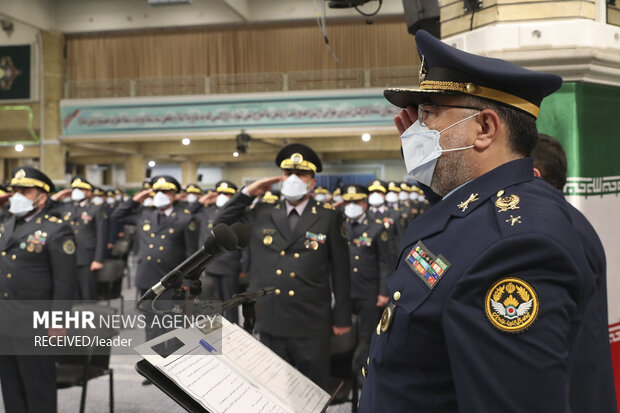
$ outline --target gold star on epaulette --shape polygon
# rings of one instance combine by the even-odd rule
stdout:
[[[333,210],[334,208],[331,204],[327,203],[324,203],[323,206],[324,208],[329,210]]]

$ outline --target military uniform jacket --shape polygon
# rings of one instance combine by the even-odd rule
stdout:
[[[17,300],[74,300],[77,286],[76,275],[76,246],[74,234],[69,225],[56,217],[48,215],[44,209],[27,222],[23,219],[19,219],[12,215],[6,222],[0,237],[0,299]]]
[[[388,231],[382,223],[371,221],[366,218],[360,223],[347,218],[345,225],[348,238],[349,254],[351,265],[351,298],[362,298],[376,300],[377,294],[388,295],[387,278],[393,271],[393,264],[392,253]]]
[[[173,269],[197,249],[197,226],[190,212],[175,205],[172,213],[168,216],[163,216],[158,220],[158,210],[154,208],[142,208],[140,204],[130,199],[120,204],[113,213],[112,217],[122,223],[136,226],[136,242],[138,246],[138,264],[136,280],[137,287],[143,289],[150,288],[159,281],[161,277]]]
[[[206,268],[206,273],[215,276],[223,276],[238,277],[241,270],[242,251],[238,249],[226,252],[211,262]],[[222,210],[214,205],[201,208],[193,214],[196,219],[199,227],[199,240],[198,245],[202,246],[210,235],[216,218]]]
[[[309,200],[292,233],[289,228],[286,206],[283,201],[274,204],[260,203],[250,210],[245,210],[252,203],[252,199],[239,191],[224,207],[216,221],[231,224],[236,221],[241,221],[249,225],[252,231],[249,252],[251,258],[250,269],[250,289],[276,286],[275,293],[259,298],[257,302],[257,330],[280,337],[316,337],[331,333],[331,326],[351,326],[350,272],[345,229],[341,214],[329,205]],[[335,306],[330,308],[332,291],[335,297]]]
[[[391,209],[386,205],[383,212],[378,210],[374,212],[369,208],[367,211],[367,216],[370,221],[382,224],[387,231],[388,234],[391,253],[391,269],[395,268],[400,250],[400,243],[402,235],[400,232],[400,228],[397,223],[398,221],[398,212]]]
[[[399,412],[473,412],[478,413],[569,412],[569,377],[575,339],[582,325],[584,310],[593,297],[594,283],[592,274],[571,221],[568,205],[561,193],[539,179],[533,179],[533,161],[528,157],[507,163],[470,182],[431,208],[411,223],[404,238],[396,272],[388,280],[391,299],[372,339],[366,380],[361,397],[360,412],[394,411]]]
[[[104,204],[98,206],[88,202],[82,207],[78,201],[65,205],[62,219],[69,224],[73,230],[75,235],[77,246],[77,266],[89,266],[92,261],[103,262],[107,246],[109,225],[107,209]]]

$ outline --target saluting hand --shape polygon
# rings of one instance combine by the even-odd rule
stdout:
[[[66,198],[71,195],[72,189],[73,188],[66,188],[58,192],[51,196],[51,199],[56,201],[60,201]]]
[[[281,181],[283,179],[279,176],[276,177],[266,178],[256,181],[246,187],[251,196],[255,197],[262,196],[266,191],[270,189],[271,185]]]
[[[13,194],[11,193],[8,193],[0,195],[0,206],[4,205],[10,198]]]
[[[201,196],[198,201],[202,204],[206,206],[208,206],[214,204],[219,194],[216,192],[210,192],[212,193],[208,193]]]
[[[400,136],[418,119],[417,108],[409,105],[406,109],[402,109],[399,114],[394,117],[394,122]]]
[[[133,201],[140,203],[149,196],[152,191],[151,189],[146,189],[137,193],[132,197]]]

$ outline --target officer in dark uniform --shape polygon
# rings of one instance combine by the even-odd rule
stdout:
[[[353,313],[359,316],[360,324],[359,333],[360,341],[369,341],[379,318],[380,310],[388,301],[387,277],[392,273],[394,260],[392,254],[388,231],[381,222],[376,222],[368,219],[366,212],[368,207],[367,201],[368,191],[365,186],[352,184],[344,187],[343,199],[345,203],[344,208],[344,213],[346,217],[346,232],[348,237],[349,255],[351,266],[351,292]]]
[[[214,284],[214,289],[215,297],[208,297],[224,300],[230,299],[238,290],[239,279],[241,271],[241,261],[242,257],[241,250],[237,249],[226,252],[209,264],[205,270],[206,276],[211,279]],[[218,195],[214,204],[204,207],[197,211],[194,215],[199,226],[199,246],[203,245],[211,233],[214,223],[221,210],[237,191],[237,186],[232,182],[223,180],[216,184],[216,191]],[[232,322],[238,322],[238,309],[234,308],[225,313],[226,318]]]
[[[250,258],[251,288],[276,287],[275,293],[261,298],[257,302],[257,328],[261,340],[280,356],[289,361],[321,387],[327,388],[329,371],[330,336],[344,334],[351,329],[350,272],[344,224],[341,214],[328,204],[313,201],[309,195],[316,183],[314,175],[322,170],[321,162],[313,149],[301,144],[288,144],[277,154],[276,165],[282,169],[282,176],[257,181],[237,193],[225,207],[216,221],[230,224],[239,220],[251,226]],[[285,200],[275,204],[259,203],[251,210],[246,210],[254,198],[263,194],[271,185],[282,181],[281,193]],[[333,292],[336,304],[331,306]]]
[[[399,212],[387,206],[385,201],[388,185],[385,181],[375,179],[369,183],[367,187],[369,195],[368,200],[369,206],[367,210],[368,219],[375,222],[383,224],[388,233],[390,242],[393,260],[392,268],[394,266],[400,251],[400,240],[402,236],[401,227],[397,224],[400,217]]]
[[[0,300],[73,300],[77,286],[76,277],[76,250],[75,237],[69,225],[48,213],[50,193],[54,192],[54,185],[48,177],[37,169],[24,166],[13,170],[10,184],[13,194],[10,200],[9,217],[0,236]],[[56,412],[56,372],[53,355],[9,355],[5,353],[0,356],[0,379],[6,412]],[[15,347],[15,337],[8,338],[7,330],[0,332],[2,347],[7,346]],[[50,330],[51,335],[58,335]]]
[[[71,225],[75,234],[77,246],[77,264],[79,291],[79,298],[83,300],[95,300],[97,296],[96,272],[102,268],[107,246],[109,225],[107,212],[107,208],[101,203],[97,205],[92,200],[94,188],[92,184],[83,177],[75,176],[71,183],[71,189],[66,189],[57,194],[56,199],[62,199],[66,196],[70,195],[73,202],[63,206],[63,220]]]
[[[596,287],[595,298],[589,303],[584,320],[594,320],[598,322],[584,322],[583,331],[579,334],[575,348],[576,355],[571,372],[571,389],[570,396],[572,412],[616,412],[613,370],[608,332],[608,325],[606,263],[603,245],[591,225],[581,212],[570,205],[569,210],[574,227],[581,238],[581,242],[593,274]],[[532,153],[534,161],[534,175],[542,178],[558,190],[562,191],[566,182],[567,172],[567,159],[561,143],[550,135],[539,134],[538,142]]]
[[[165,175],[153,177],[150,183],[151,188],[140,191],[131,198],[118,206],[113,213],[112,217],[122,223],[134,225],[138,228],[136,238],[138,253],[136,283],[141,296],[165,275],[193,253],[197,248],[197,240],[198,236],[197,225],[189,210],[181,208],[174,203],[175,196],[180,190],[180,185],[175,178]],[[150,315],[147,314],[147,323],[146,336],[148,341],[166,331],[151,327]],[[143,208],[140,203],[150,196],[151,190],[155,192],[153,199],[154,208]],[[171,295],[167,294],[163,299],[170,299]]]
[[[183,188],[183,192],[179,195],[177,199],[178,205],[193,212],[192,209],[198,207],[199,203],[198,201],[202,194],[202,189],[195,184],[192,183],[187,185]]]
[[[314,189],[313,194],[313,198],[318,202],[329,202],[331,199],[331,194],[329,190],[321,186],[318,186]]]
[[[408,226],[396,271],[388,280],[390,299],[372,340],[368,366],[363,366],[367,377],[360,401],[360,412],[397,411],[444,412],[573,412],[571,397],[571,367],[575,361],[577,338],[582,334],[593,334],[583,325],[591,323],[607,330],[599,319],[586,319],[588,305],[596,298],[593,274],[578,234],[571,221],[570,208],[561,193],[533,175],[533,162],[529,156],[537,141],[536,120],[542,99],[561,87],[560,76],[532,72],[505,61],[472,55],[448,46],[421,29],[415,36],[422,62],[420,89],[385,91],[386,99],[404,109],[394,121],[400,133],[407,172],[417,181],[431,188],[441,199]],[[589,406],[597,406],[597,400],[589,400]]]

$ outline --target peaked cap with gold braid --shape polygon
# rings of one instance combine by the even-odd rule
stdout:
[[[418,52],[422,60],[420,71],[420,84],[418,89],[389,89],[384,91],[384,95],[389,102],[402,108],[422,104],[430,95],[443,94],[450,95],[465,94],[497,102],[509,107],[522,111],[537,119],[542,99],[560,88],[563,79],[559,76],[531,71],[504,60],[480,56],[468,53],[447,45],[424,30],[418,30],[415,36]]]

